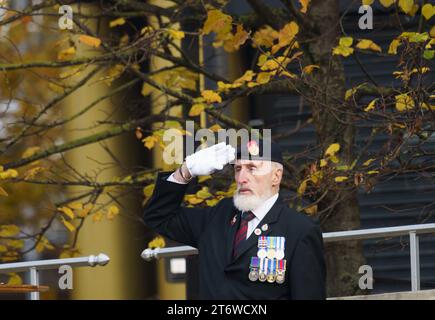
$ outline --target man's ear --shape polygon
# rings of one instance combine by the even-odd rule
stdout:
[[[273,173],[272,180],[272,185],[275,186],[280,185],[282,177],[282,169],[278,168],[276,168]]]

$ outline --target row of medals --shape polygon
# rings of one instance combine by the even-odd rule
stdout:
[[[258,280],[262,282],[268,281],[270,283],[276,283],[280,284],[284,283],[286,267],[286,260],[284,259],[285,237],[272,237],[260,236],[258,239],[258,248],[257,257],[251,257],[249,280],[253,281],[253,282]]]

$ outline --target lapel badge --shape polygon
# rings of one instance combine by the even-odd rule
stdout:
[[[255,235],[259,236],[261,234],[261,230],[258,228],[257,227],[254,231]]]
[[[259,153],[259,147],[256,141],[254,140],[252,140],[247,143],[247,148],[250,155],[257,156]]]
[[[261,228],[262,231],[267,231],[268,229],[268,224],[264,224]]]

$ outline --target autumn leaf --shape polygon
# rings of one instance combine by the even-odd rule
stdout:
[[[197,198],[202,199],[206,199],[211,197],[213,195],[209,192],[208,187],[203,186],[205,187],[200,188],[202,189],[198,191],[195,195]]]
[[[307,14],[307,11],[310,0],[299,0],[299,1],[301,5],[301,7],[300,12],[305,14],[306,12]]]
[[[23,177],[25,180],[29,180],[34,178],[37,174],[45,170],[45,168],[41,167],[35,167],[30,169],[25,172],[24,171]]]
[[[145,198],[149,198],[152,194],[154,190],[155,184],[151,184],[147,186],[143,189],[143,191]]]
[[[0,237],[4,237],[4,238],[8,237],[12,237],[17,235],[20,231],[20,228],[17,226],[12,224],[10,225],[1,225],[0,228]]]
[[[217,198],[213,199],[207,200],[206,201],[207,206],[213,207],[214,206],[218,203],[219,203],[219,199],[215,199]]]
[[[27,158],[32,156],[36,153],[41,149],[39,146],[33,146],[35,147],[30,147],[25,150],[22,155],[22,159]]]
[[[297,194],[300,196],[302,196],[305,192],[307,185],[308,180],[307,179],[303,181],[302,182],[299,186],[297,190]]]
[[[205,22],[202,30],[203,34],[208,34],[211,32],[225,34],[230,32],[232,27],[232,17],[223,13],[222,11],[213,9],[207,12],[207,18]]]
[[[94,37],[86,35],[80,35],[79,37],[79,41],[84,44],[89,46],[97,48],[99,47],[101,43],[101,39]]]
[[[311,74],[314,69],[318,69],[321,68],[317,65],[308,65],[304,67],[302,71],[303,73],[307,74]]]
[[[151,249],[160,248],[164,248],[166,245],[164,238],[162,236],[158,236],[156,237],[148,243],[148,248]]]
[[[349,177],[343,176],[339,176],[334,178],[335,182],[343,182],[349,179],[347,178]]]
[[[144,143],[145,147],[149,149],[150,150],[155,146],[155,142],[156,144],[160,139],[159,137],[155,135],[151,135],[143,139],[142,142]]]
[[[320,162],[319,166],[321,167],[321,168],[326,166],[327,164],[327,160],[323,159],[321,159]]]
[[[292,21],[284,26],[279,32],[278,40],[278,44],[274,45],[271,50],[272,54],[274,54],[280,49],[290,44],[293,40],[296,35],[299,31],[299,27],[296,23]]]
[[[414,3],[414,1],[412,0],[399,0],[398,5],[406,14],[410,13],[413,7]]]
[[[374,1],[375,0],[362,0],[362,4],[365,5],[372,5]]]
[[[356,47],[360,49],[365,49],[379,52],[383,52],[382,51],[381,47],[380,47],[371,40],[367,39],[363,39],[361,40],[360,40],[356,46]]]
[[[428,3],[423,6],[421,11],[423,16],[424,16],[426,20],[432,19],[431,18],[435,13],[435,5],[432,5]]]
[[[336,55],[341,55],[345,57],[346,57],[353,53],[355,51],[354,50],[351,46],[353,42],[353,38],[351,37],[341,37],[339,40],[339,45],[333,49],[333,54]]]
[[[396,0],[380,0],[380,2],[383,6],[387,8],[391,6]]]
[[[180,40],[184,38],[185,37],[185,33],[183,31],[171,29],[168,29],[168,33],[171,38],[176,40]]]
[[[68,203],[67,205],[70,209],[77,210],[82,210],[83,208],[83,204],[79,202],[71,202],[73,203]]]
[[[267,25],[254,33],[253,38],[253,45],[254,47],[263,46],[269,48],[273,46],[275,40],[278,39],[279,33],[274,29]]]
[[[398,46],[402,45],[401,44],[401,40],[399,39],[394,39],[390,44],[388,51],[388,54],[397,54],[397,50]]]
[[[340,144],[336,143],[334,143],[329,146],[325,152],[325,157],[328,156],[334,156],[340,149]]]
[[[101,211],[97,211],[99,212],[94,213],[92,217],[92,221],[94,222],[98,222],[102,221],[103,217],[104,217],[104,213]]]
[[[259,84],[265,84],[269,82],[271,77],[271,74],[268,72],[261,72],[257,74],[256,82]]]
[[[18,176],[18,172],[14,169],[8,169],[8,170],[0,172],[0,180],[6,179],[15,178]]]
[[[193,117],[196,116],[200,115],[204,110],[206,107],[206,105],[201,103],[200,104],[196,104],[192,105],[191,109],[190,110],[188,115]]]
[[[395,105],[396,109],[400,112],[414,108],[414,103],[413,98],[406,94],[399,94],[401,95],[396,95],[395,98],[396,103]]]
[[[106,213],[106,218],[109,220],[113,220],[119,213],[119,208],[117,206],[113,205],[108,209],[107,215]]]
[[[70,208],[63,206],[65,207],[58,208],[57,210],[63,213],[71,219],[71,220],[75,218],[75,216],[73,212]]]
[[[362,164],[364,166],[369,166],[372,162],[376,160],[377,159],[369,159]]]
[[[213,132],[217,132],[222,129],[223,129],[219,124],[216,124],[212,125],[210,128],[209,126],[209,130],[211,130]]]
[[[318,207],[316,203],[315,205],[309,206],[309,207],[304,209],[305,213],[306,213],[311,216],[316,214],[318,209]]]
[[[118,26],[123,25],[127,22],[126,21],[123,17],[119,17],[121,18],[118,18],[114,20],[110,21],[109,26],[111,28]]]
[[[16,273],[9,273],[8,275],[10,276],[8,280],[7,285],[12,286],[19,286],[23,284],[21,277]]]
[[[377,98],[373,100],[372,100],[364,110],[366,112],[368,112],[374,109],[375,108],[375,104],[378,99]]]
[[[201,92],[201,96],[204,98],[207,103],[212,103],[216,102],[221,103],[222,101],[222,99],[219,94],[211,90],[205,90]]]
[[[198,179],[198,183],[202,183],[212,178],[211,175],[206,175],[204,176],[200,176]]]
[[[57,55],[58,60],[66,60],[71,58],[75,55],[76,51],[75,47],[69,47],[69,48],[59,51],[58,56]]]

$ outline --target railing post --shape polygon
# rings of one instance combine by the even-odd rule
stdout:
[[[409,231],[410,241],[410,251],[411,273],[411,290],[414,292],[420,290],[420,269],[419,246],[419,241],[418,236],[415,231],[411,231],[410,233]]]
[[[30,270],[30,281],[31,285],[38,286],[39,286],[39,273],[37,269],[35,267],[31,267]],[[30,295],[30,299],[33,300],[38,300],[40,299],[40,295],[39,291],[35,291],[37,292],[31,292]]]

